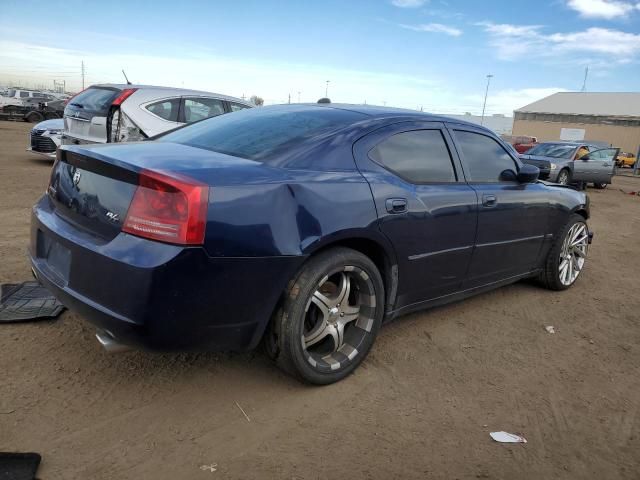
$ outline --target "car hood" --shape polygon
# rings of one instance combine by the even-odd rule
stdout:
[[[40,122],[33,127],[34,130],[64,130],[64,119],[51,119]]]

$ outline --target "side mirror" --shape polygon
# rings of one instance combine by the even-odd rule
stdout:
[[[523,164],[520,169],[517,175],[517,181],[520,183],[533,183],[538,179],[540,172],[539,168],[533,165],[527,164]]]

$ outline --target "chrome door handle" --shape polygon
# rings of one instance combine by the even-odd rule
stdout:
[[[407,205],[408,203],[406,199],[402,198],[391,198],[386,200],[385,205],[387,212],[391,214],[396,214],[403,213],[407,212]]]
[[[482,200],[482,202],[483,206],[488,207],[494,207],[497,203],[497,197],[494,195],[483,195]]]

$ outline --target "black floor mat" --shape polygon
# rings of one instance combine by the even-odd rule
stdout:
[[[38,319],[52,318],[57,316],[66,308],[42,286],[37,282],[31,281],[20,284],[4,284],[0,286],[0,322],[17,322]]]
[[[0,452],[0,480],[34,480],[42,457],[36,453],[8,453]]]

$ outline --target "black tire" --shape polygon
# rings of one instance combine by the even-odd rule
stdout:
[[[581,224],[585,226],[587,234],[589,230],[585,218],[578,214],[572,214],[569,220],[556,237],[552,246],[546,258],[543,271],[539,277],[540,282],[548,289],[558,291],[567,289],[575,283],[579,275],[569,284],[563,283],[560,278],[561,254],[565,240],[574,225]]]
[[[44,117],[41,113],[37,112],[30,112],[25,116],[25,120],[28,122],[33,123],[38,123],[44,120]]]
[[[594,183],[594,188],[599,189],[605,189],[607,186],[607,184],[605,183]]]
[[[289,284],[281,307],[275,315],[265,335],[264,343],[268,354],[284,371],[306,382],[319,385],[334,383],[349,375],[364,360],[372,346],[382,322],[384,307],[384,286],[380,273],[373,262],[360,252],[345,247],[336,247],[322,252],[308,260],[300,272]],[[346,285],[350,287],[348,297],[345,302],[325,311],[318,307],[317,296],[326,285],[335,285],[336,296],[327,293],[326,300],[339,301],[343,279]],[[314,337],[314,332],[327,331],[331,327],[337,329],[335,322],[342,321],[341,317],[345,319],[341,347],[336,351],[337,341],[333,335],[317,335],[316,343],[306,346],[305,340]],[[354,320],[347,320],[344,316],[343,309],[353,309],[346,315]],[[328,316],[322,312],[332,312]],[[315,320],[309,320],[315,314]],[[357,308],[357,313],[352,312]]]
[[[565,168],[559,172],[557,179],[557,183],[564,185],[569,185],[571,182],[571,172],[569,169]]]
[[[58,114],[54,112],[48,112],[44,114],[44,118],[47,120],[55,119],[60,118]]]

